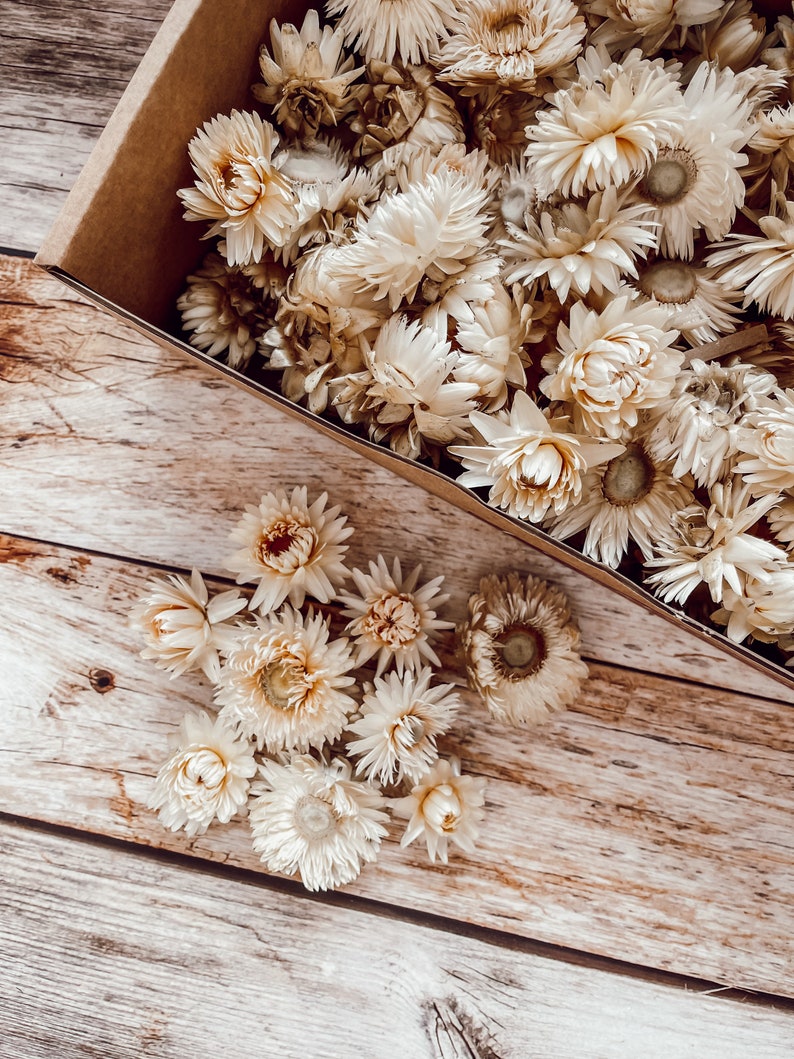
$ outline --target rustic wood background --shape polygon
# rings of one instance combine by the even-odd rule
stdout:
[[[525,1059],[529,1057],[790,1057],[794,1040],[794,716],[791,692],[597,585],[320,436],[178,355],[165,353],[38,270],[30,260],[165,13],[167,0],[0,0],[0,203],[0,810],[0,1055],[4,1059],[208,1055],[241,1056]],[[145,805],[168,738],[186,707],[210,703],[209,687],[199,678],[173,682],[140,658],[126,615],[152,573],[200,567],[221,583],[228,536],[243,506],[273,488],[301,483],[328,491],[356,526],[350,557],[359,566],[379,551],[422,561],[427,576],[445,575],[453,620],[492,562],[551,579],[570,595],[593,675],[574,708],[537,730],[496,727],[471,695],[469,714],[446,746],[488,780],[486,825],[477,854],[432,867],[418,850],[388,841],[379,861],[342,893],[319,899],[263,872],[241,823],[192,840],[164,831]],[[449,679],[460,681],[448,640],[441,648]]]

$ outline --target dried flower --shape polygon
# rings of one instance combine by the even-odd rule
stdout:
[[[753,495],[762,495],[769,492],[776,493],[794,488],[794,389],[778,391],[761,403],[757,409],[749,412],[738,435],[738,448],[742,458],[738,460],[735,469],[749,485]]]
[[[307,890],[328,890],[351,882],[359,875],[363,865],[376,860],[388,817],[384,810],[384,800],[374,786],[351,778],[351,765],[345,760],[334,758],[327,764],[308,756],[295,756],[286,765],[267,760],[261,767],[261,782],[257,784],[249,815],[253,836],[253,847],[270,871],[298,874]]]
[[[416,673],[406,672],[401,676],[392,671],[383,678],[376,677],[372,689],[365,694],[360,709],[361,716],[349,726],[348,731],[359,737],[347,743],[347,750],[359,759],[358,767],[370,781],[390,784],[406,778],[414,783],[419,782],[438,756],[436,738],[448,730],[462,705],[459,695],[452,684],[432,685],[433,669],[423,665]]]
[[[459,760],[452,758],[439,760],[417,785],[413,787],[408,796],[391,802],[396,815],[410,819],[400,845],[404,847],[420,837],[424,838],[430,859],[433,864],[437,858],[444,864],[448,864],[448,845],[452,844],[470,853],[474,851],[483,814],[485,780],[479,777],[461,776]]]
[[[247,802],[250,780],[256,772],[257,766],[250,745],[236,737],[221,719],[212,720],[204,711],[198,715],[186,714],[181,723],[172,754],[159,770],[148,806],[159,811],[159,817],[164,826],[173,831],[184,829],[188,836],[203,834],[215,818],[226,824]]]
[[[545,582],[529,575],[525,578],[515,573],[504,576],[490,575],[481,579],[478,592],[469,596],[467,620],[458,628],[458,639],[465,663],[470,687],[481,695],[491,713],[499,722],[513,724],[540,723],[575,700],[589,671],[579,655],[580,637],[563,594]]]
[[[774,642],[782,638],[794,635],[794,562],[781,562],[761,579],[749,576],[744,579],[742,594],[738,594],[729,588],[725,590],[722,607],[712,615],[712,619],[719,624],[727,625],[726,631],[729,638],[740,643],[749,637],[766,642]]]
[[[488,87],[469,100],[469,112],[474,143],[485,151],[495,165],[501,166],[516,162],[527,145],[527,128],[534,118],[540,102],[538,98],[496,87]]]
[[[516,517],[539,523],[552,507],[559,514],[571,503],[577,502],[582,494],[582,477],[588,469],[612,458],[624,450],[622,445],[609,444],[569,432],[566,419],[549,419],[525,392],[517,391],[509,415],[492,416],[477,412],[469,414],[472,424],[482,437],[484,444],[451,446],[448,452],[461,460],[464,471],[457,479],[460,484],[471,488],[490,487],[489,503]]]
[[[235,266],[261,260],[266,248],[275,249],[284,242],[297,218],[297,203],[289,182],[281,173],[273,156],[279,141],[274,128],[254,113],[233,110],[229,116],[220,114],[204,124],[189,144],[188,153],[198,178],[193,187],[179,190],[178,194],[185,207],[185,220],[213,220],[208,236],[223,235],[226,239],[228,263]]]
[[[345,631],[353,637],[356,645],[356,665],[360,666],[376,655],[378,677],[393,661],[400,676],[406,671],[419,671],[424,659],[435,665],[440,664],[430,642],[438,630],[452,628],[454,623],[438,619],[435,610],[447,601],[448,596],[439,592],[444,577],[440,576],[419,585],[422,567],[418,566],[403,578],[400,560],[394,557],[391,572],[383,556],[379,555],[376,562],[369,561],[369,575],[355,568],[351,574],[359,594],[343,593],[339,596],[345,607],[343,615],[351,619]]]
[[[216,691],[216,702],[222,708],[219,715],[242,734],[270,752],[288,749],[303,752],[313,747],[318,749],[339,736],[355,706],[353,698],[345,691],[356,683],[351,673],[354,663],[347,638],[329,640],[329,626],[320,613],[306,617],[287,605],[277,614],[257,619],[255,627],[240,635],[228,654]]]
[[[707,260],[708,265],[718,269],[721,281],[745,290],[744,307],[755,301],[762,310],[779,315],[787,320],[794,318],[794,201],[785,201],[783,205],[784,216],[765,216],[757,222],[763,235],[746,235],[736,232],[729,234],[721,243],[716,245]]]
[[[640,44],[645,54],[653,54],[666,43],[674,47],[683,45],[689,27],[706,23],[717,16],[723,4],[721,0],[585,0],[584,7],[588,13],[600,16],[606,20],[595,30],[594,39],[623,47]]]
[[[397,59],[410,63],[421,63],[436,51],[440,40],[445,39],[457,13],[455,0],[326,0],[326,10],[329,17],[340,16],[337,25],[348,45],[355,46],[367,61],[375,60],[390,63]]]
[[[219,593],[211,599],[201,573],[194,568],[189,582],[179,575],[150,579],[148,592],[130,612],[130,625],[143,635],[146,646],[141,653],[142,658],[152,659],[159,668],[172,671],[174,677],[200,668],[212,682],[217,681],[220,671],[220,654],[228,651],[235,642],[240,626],[228,620],[245,608],[247,601],[234,590]]]
[[[336,586],[349,575],[343,561],[348,546],[343,543],[353,532],[345,516],[339,517],[339,507],[325,509],[328,496],[325,492],[309,506],[306,486],[295,487],[290,497],[282,489],[263,495],[258,506],[247,505],[245,514],[231,533],[231,540],[243,547],[225,560],[226,568],[237,575],[237,583],[258,583],[250,607],[265,614],[275,609],[288,597],[294,606],[301,607],[307,594],[325,604],[335,597]]]
[[[738,304],[742,300],[743,292],[725,283],[714,270],[677,259],[659,259],[640,268],[637,280],[629,284],[640,301],[664,306],[668,314],[666,326],[678,330],[683,340],[694,346],[714,341],[722,334],[733,332],[737,325],[736,317],[741,313]]]

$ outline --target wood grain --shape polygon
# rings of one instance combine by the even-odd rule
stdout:
[[[418,909],[555,944],[735,986],[794,996],[794,815],[791,796],[794,714],[787,706],[597,665],[574,710],[535,730],[510,729],[491,723],[475,700],[444,748],[461,756],[465,769],[488,777],[487,818],[476,856],[454,856],[448,868],[430,865],[420,848],[399,849],[396,828],[377,865],[364,872],[352,890],[386,905]],[[157,768],[167,753],[167,739],[187,708],[211,707],[211,689],[199,679],[174,680],[137,657],[138,646],[126,625],[126,613],[144,589],[150,569],[108,558],[6,537],[0,550],[0,655],[5,673],[0,698],[0,804],[9,812],[259,870],[245,822],[217,828],[192,841],[164,830],[146,805]]]
[[[0,823],[3,870],[0,880],[0,943],[6,968],[0,979],[0,1054],[49,1059],[199,1056],[348,1059],[354,1054],[376,1059],[546,1059],[574,1055],[579,1059],[696,1057],[702,1059],[779,1059],[791,1037],[794,1013],[658,983],[558,961],[521,948],[495,946],[481,940],[297,896],[240,878],[219,878],[187,867]]]
[[[750,669],[578,573],[325,438],[311,428],[266,405],[178,354],[164,351],[111,316],[82,301],[27,260],[0,256],[0,281],[5,293],[0,309],[0,389],[4,410],[0,434],[0,531],[151,561],[222,574],[229,532],[245,505],[272,489],[305,483],[314,496],[326,489],[356,526],[350,561],[360,566],[380,552],[423,564],[427,576],[444,574],[453,610],[462,615],[468,596],[487,572],[515,569],[552,580],[569,595],[588,657],[723,687],[744,687],[774,699],[794,702],[794,690]]]

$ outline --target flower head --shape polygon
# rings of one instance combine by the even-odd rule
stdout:
[[[329,625],[321,614],[303,615],[290,607],[285,607],[276,615],[257,619],[256,626],[240,636],[228,654],[216,691],[216,702],[221,707],[220,716],[244,735],[272,753],[285,749],[303,752],[313,747],[318,749],[339,736],[355,706],[353,698],[345,691],[356,683],[350,674],[354,664],[347,638],[329,640]]]
[[[406,797],[394,800],[392,804],[395,813],[410,820],[401,841],[401,846],[405,847],[419,837],[424,837],[431,863],[437,858],[444,864],[448,864],[448,848],[451,843],[468,852],[473,852],[483,816],[485,779],[478,777],[462,776],[458,759],[440,759]]]
[[[563,593],[535,577],[510,573],[503,577],[491,575],[481,579],[478,592],[469,597],[467,619],[458,629],[458,638],[466,666],[470,686],[481,695],[493,716],[501,722],[513,724],[538,723],[573,703],[589,670],[579,655],[580,636]]]
[[[148,807],[159,810],[160,821],[174,832],[183,828],[188,836],[203,834],[214,819],[226,824],[246,803],[251,779],[255,774],[257,767],[250,744],[237,738],[221,719],[212,719],[204,711],[198,715],[186,714],[181,723],[172,754],[159,770]]]
[[[445,39],[456,15],[456,0],[326,0],[326,10],[329,17],[340,16],[336,27],[344,36],[346,42],[361,52],[367,61],[377,60],[389,63],[396,59],[411,63],[421,63],[436,51],[440,40]]]
[[[392,661],[400,675],[407,671],[419,671],[424,658],[435,665],[440,664],[430,642],[438,630],[453,628],[453,623],[438,619],[434,608],[442,606],[449,597],[439,592],[444,577],[440,576],[420,585],[421,566],[416,566],[410,574],[403,576],[399,557],[394,557],[391,571],[382,555],[378,555],[377,562],[369,561],[369,575],[355,568],[352,574],[358,593],[340,593],[340,598],[345,606],[343,614],[350,619],[346,629],[356,643],[356,665],[362,665],[376,655],[378,677]]]
[[[762,495],[769,492],[775,493],[794,488],[794,388],[784,391],[778,391],[767,399],[759,403],[759,408],[749,412],[738,435],[738,447],[740,456],[735,469],[749,485],[754,495]]]
[[[778,315],[787,320],[794,319],[794,202],[786,201],[784,205],[784,216],[763,216],[757,223],[763,235],[746,235],[737,232],[729,234],[721,243],[716,245],[707,260],[708,265],[719,270],[720,280],[745,291],[744,307],[755,301],[761,310]]]
[[[290,497],[282,489],[264,495],[258,506],[248,505],[242,518],[231,534],[231,540],[243,547],[225,560],[227,569],[236,574],[238,583],[258,583],[250,606],[266,614],[280,606],[287,597],[296,608],[302,605],[307,594],[326,604],[335,596],[336,586],[349,575],[343,561],[348,546],[343,543],[353,532],[345,516],[339,517],[339,507],[325,509],[328,497],[325,492],[309,506],[306,486],[295,487]]]
[[[194,187],[182,189],[177,193],[185,206],[185,218],[189,220],[210,220],[214,222],[208,235],[225,235],[229,265],[245,264],[262,259],[266,246],[274,250],[284,242],[297,218],[296,199],[288,181],[280,172],[273,155],[279,141],[275,129],[255,113],[234,111],[228,116],[220,114],[204,124],[189,144],[188,152],[197,177]]]
[[[348,731],[358,737],[347,744],[348,751],[359,759],[357,766],[371,781],[389,785],[405,778],[417,783],[437,758],[436,738],[448,730],[462,704],[459,695],[452,684],[430,686],[434,670],[424,665],[416,673],[406,672],[401,676],[392,671],[382,678],[376,677],[372,689],[365,694],[360,709],[360,717],[349,726]]]
[[[711,616],[714,621],[727,626],[727,636],[736,642],[741,642],[749,637],[765,642],[775,642],[782,638],[794,636],[794,562],[780,562],[761,579],[749,576],[744,579],[742,594],[738,594],[729,588],[725,590],[722,607]]]
[[[539,523],[552,507],[558,514],[581,497],[583,476],[589,467],[605,462],[624,450],[620,444],[603,444],[591,438],[571,433],[565,420],[548,418],[524,391],[517,391],[509,415],[493,416],[477,412],[469,414],[472,424],[482,437],[484,443],[449,447],[449,453],[461,459],[464,471],[457,479],[460,484],[471,488],[490,487],[489,502],[516,517]]]
[[[180,575],[170,575],[166,578],[153,578],[149,583],[148,592],[130,612],[130,624],[143,635],[146,646],[141,653],[142,658],[153,659],[158,667],[171,671],[174,677],[200,668],[211,681],[217,681],[220,673],[220,654],[229,650],[236,640],[240,627],[229,619],[246,607],[246,599],[233,590],[220,593],[211,598],[201,573],[194,568],[189,582]]]
[[[307,755],[293,757],[286,765],[267,760],[261,767],[261,781],[256,785],[249,815],[253,836],[253,847],[269,870],[299,875],[305,887],[311,891],[332,889],[353,881],[359,874],[364,864],[374,862],[386,830],[387,817],[384,800],[374,786],[352,779],[350,762],[334,757],[328,764]]]
[[[716,271],[678,259],[659,259],[640,268],[637,280],[629,284],[640,302],[650,302],[664,307],[668,315],[666,326],[678,330],[683,340],[694,346],[715,341],[721,334],[733,332],[737,325],[736,317],[741,313],[738,304],[742,300],[743,292],[727,284],[717,276]]]

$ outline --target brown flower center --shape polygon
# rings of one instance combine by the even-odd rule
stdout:
[[[643,179],[640,188],[645,198],[653,204],[662,206],[675,204],[683,199],[692,188],[697,178],[697,168],[690,154],[684,150],[665,147],[659,151],[657,158]]]
[[[258,683],[269,704],[279,709],[286,710],[292,709],[305,686],[304,672],[297,662],[293,660],[280,660],[267,664],[258,674]]]
[[[365,632],[370,636],[386,644],[394,646],[409,643],[415,640],[421,631],[421,618],[409,594],[388,594],[373,602],[366,615],[363,624]]]
[[[693,299],[698,290],[697,269],[682,262],[672,261],[659,261],[645,270],[640,277],[638,284],[639,289],[648,297],[663,303],[686,304]]]
[[[333,833],[336,828],[338,818],[331,806],[322,799],[309,795],[304,795],[297,801],[294,811],[293,822],[296,829],[306,841],[315,841],[324,838]]]
[[[540,631],[528,624],[514,624],[507,627],[494,638],[495,648],[500,669],[508,679],[522,679],[538,671],[544,662],[546,655],[545,639]]]
[[[624,452],[607,463],[602,482],[602,493],[607,501],[616,506],[627,506],[635,504],[648,495],[653,486],[656,474],[654,465],[642,447],[637,444],[629,444]]]
[[[317,543],[317,536],[312,526],[303,524],[292,516],[277,519],[264,529],[256,544],[255,550],[258,560],[265,566],[282,574],[291,573],[311,560]]]

